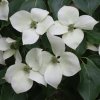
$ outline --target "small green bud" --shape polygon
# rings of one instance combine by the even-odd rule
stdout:
[[[73,31],[74,29],[74,24],[70,24],[68,27],[68,31]]]
[[[28,73],[31,72],[29,71],[33,69],[28,66],[25,66],[23,70]]]
[[[58,59],[56,57],[52,57],[52,62],[55,63],[59,63]]]
[[[36,28],[36,22],[33,21],[30,26],[32,28]]]

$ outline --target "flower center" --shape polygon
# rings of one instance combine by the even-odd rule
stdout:
[[[28,73],[31,72],[29,71],[33,69],[28,66],[25,66],[23,70]]]
[[[12,43],[10,47],[10,48],[15,50],[19,48],[19,45],[16,43]]]
[[[32,21],[32,23],[30,25],[31,28],[35,28],[36,30],[36,24],[38,24],[34,21]]]
[[[76,28],[74,28],[74,24],[70,24],[68,27],[68,31],[72,31]]]
[[[52,57],[52,62],[55,63],[59,63],[58,58],[54,57]]]

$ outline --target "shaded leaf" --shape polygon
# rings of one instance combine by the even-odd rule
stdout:
[[[7,69],[2,69],[4,70],[0,70],[0,85],[6,82],[3,78],[5,74],[6,70]]]
[[[85,34],[88,41],[93,44],[100,44],[100,32],[94,31],[86,31]]]
[[[27,100],[27,96],[26,93],[20,94],[15,94],[15,93],[12,89],[10,85],[6,84],[5,83],[2,87],[1,92],[1,96],[0,94],[1,98],[0,100]]]
[[[74,4],[80,9],[86,13],[90,15],[92,15],[96,9],[100,4],[100,0],[73,0]]]
[[[99,95],[100,91],[100,70],[91,60],[87,59],[87,63],[85,64],[84,62],[82,65],[82,69],[80,73],[80,78],[79,89],[78,87],[79,92],[84,99],[85,100],[95,100],[98,95]]]
[[[78,55],[83,55],[85,52],[87,48],[87,45],[86,38],[84,38],[80,45],[77,47],[76,52]]]

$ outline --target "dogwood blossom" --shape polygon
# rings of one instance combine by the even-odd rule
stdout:
[[[51,59],[51,60],[48,64],[45,69],[44,76],[45,80],[47,83],[55,88],[57,88],[61,81],[62,77],[62,75],[67,76],[67,77],[72,76],[81,70],[79,61],[76,55],[70,52],[65,52],[65,46],[61,38],[59,38],[59,37],[48,34],[47,35],[49,40],[53,51],[55,55],[53,56],[52,54]],[[46,58],[48,59],[48,55]]]
[[[18,48],[16,48],[17,44],[16,46],[16,41],[8,37],[9,38],[0,37],[0,42],[1,46],[0,44],[0,49],[2,56],[0,57],[4,57],[1,59],[5,59],[3,60],[7,59],[13,55],[15,56],[16,62],[19,62],[17,61],[22,59],[20,54]],[[18,59],[16,58],[19,57]]]
[[[50,13],[48,11],[38,8],[33,8],[32,10],[31,8],[31,13],[27,12],[28,11],[22,10],[17,12],[13,15],[10,17],[10,20],[13,27],[18,31],[23,33],[22,36],[23,45],[24,44],[32,44],[36,42],[39,38],[39,35],[43,35],[47,30],[54,22],[51,16],[47,15]]]
[[[49,30],[48,32],[51,34],[56,35],[62,35],[63,33],[62,39],[66,45],[74,49],[76,49],[82,41],[84,37],[84,33],[83,33],[82,29],[85,30],[93,30],[94,25],[98,23],[98,21],[97,21],[92,17],[88,15],[83,15],[79,16],[79,12],[77,8],[69,6],[63,6],[58,12],[58,20],[54,22],[56,23],[53,25],[52,26]]]
[[[46,86],[47,85],[45,79],[44,81],[43,70],[48,63],[49,58],[47,59],[42,59],[45,57],[49,55],[49,53],[45,51],[41,51],[43,50],[38,48],[33,48],[35,49],[32,49],[27,53],[26,58],[26,64],[21,63],[21,61],[18,62],[8,68],[6,74],[5,73],[5,78],[7,82],[11,83],[12,87],[16,93],[20,93],[24,92],[28,90],[32,87],[33,83],[33,81],[36,81],[38,83]]]
[[[27,70],[27,65],[20,62],[21,63],[15,63],[15,64],[10,66],[7,70],[5,76],[5,80],[9,83],[10,83],[12,87],[16,93],[20,93],[24,92],[28,90],[32,87],[33,83],[33,81],[28,78],[29,76],[29,74]]]
[[[0,20],[8,20],[9,8],[9,2],[6,0],[0,0]]]
[[[55,56],[46,51],[41,50],[43,49],[35,48],[32,49],[27,53],[26,57],[25,62],[26,60],[26,64],[24,64],[20,62],[16,63],[8,68],[6,74],[5,73],[5,78],[7,81],[7,82],[11,83],[12,88],[13,88],[16,93],[20,93],[24,92],[28,90],[32,87],[33,83],[32,81],[36,81],[38,83],[46,86],[47,84],[47,83],[55,88],[60,84],[62,77],[62,75],[69,76],[71,76],[77,73],[81,69],[80,66],[78,59],[73,53],[69,52],[64,52],[65,47],[64,43],[63,43],[61,38],[55,36],[51,36],[49,35],[48,37],[50,41],[51,45],[53,49],[52,49],[55,54]],[[64,49],[59,49],[59,47],[61,47]]]

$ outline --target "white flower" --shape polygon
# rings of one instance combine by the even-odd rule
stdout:
[[[24,44],[32,44],[36,42],[39,38],[39,35],[43,35],[54,22],[51,16],[47,15],[50,13],[48,11],[38,8],[33,8],[31,11],[31,13],[28,12],[23,10],[17,12],[13,15],[10,17],[10,20],[13,27],[18,31],[23,33],[22,36],[23,45]]]
[[[61,38],[59,38],[59,37],[48,34],[47,35],[49,40],[53,51],[55,55],[54,57],[52,54],[51,59],[51,60],[48,64],[45,69],[44,76],[45,80],[47,83],[55,88],[57,88],[61,81],[62,77],[62,75],[67,76],[67,77],[72,76],[78,72],[79,72],[81,68],[80,69],[80,64],[78,59],[76,55],[70,52],[65,52],[65,46]],[[48,56],[45,56],[45,59],[48,59]]]
[[[9,38],[0,37],[0,45],[1,43],[0,47],[0,51],[4,52],[3,53],[3,55],[2,55],[4,60],[7,59],[13,55],[15,56],[16,62],[19,62],[17,61],[22,59],[20,54],[18,48],[16,48],[16,41],[8,37]],[[17,60],[17,58],[18,58],[18,59]]]
[[[0,20],[8,20],[9,8],[9,2],[6,0],[0,0]]]
[[[41,50],[43,49],[35,48],[33,49],[32,49],[27,53],[26,58],[26,62],[27,64],[20,63],[22,62],[20,61],[18,62],[8,68],[6,74],[5,73],[5,78],[7,82],[11,83],[12,87],[16,93],[20,93],[24,92],[28,90],[32,87],[33,83],[32,81],[36,81],[36,82],[46,86],[47,85],[44,79],[44,75],[43,75],[45,67],[48,63],[50,57],[49,56],[50,54],[48,52],[44,51]],[[43,58],[45,57],[48,57],[48,59]],[[42,66],[42,70],[41,68]]]
[[[55,24],[49,29],[48,33],[54,35],[59,35],[63,34],[62,38],[65,44],[70,47],[74,49],[76,49],[82,41],[84,37],[84,33],[83,33],[82,29],[85,30],[92,30],[94,26],[94,25],[98,23],[94,18],[88,15],[85,15],[79,16],[79,12],[78,9],[74,8],[76,7],[67,6],[63,6],[58,12],[58,21],[55,21]]]
[[[8,68],[5,75],[5,80],[9,83],[10,83],[12,87],[16,93],[20,93],[28,91],[32,86],[33,85],[33,81],[28,78],[29,76],[29,74],[28,69],[26,64],[21,63],[17,63],[13,65]]]

